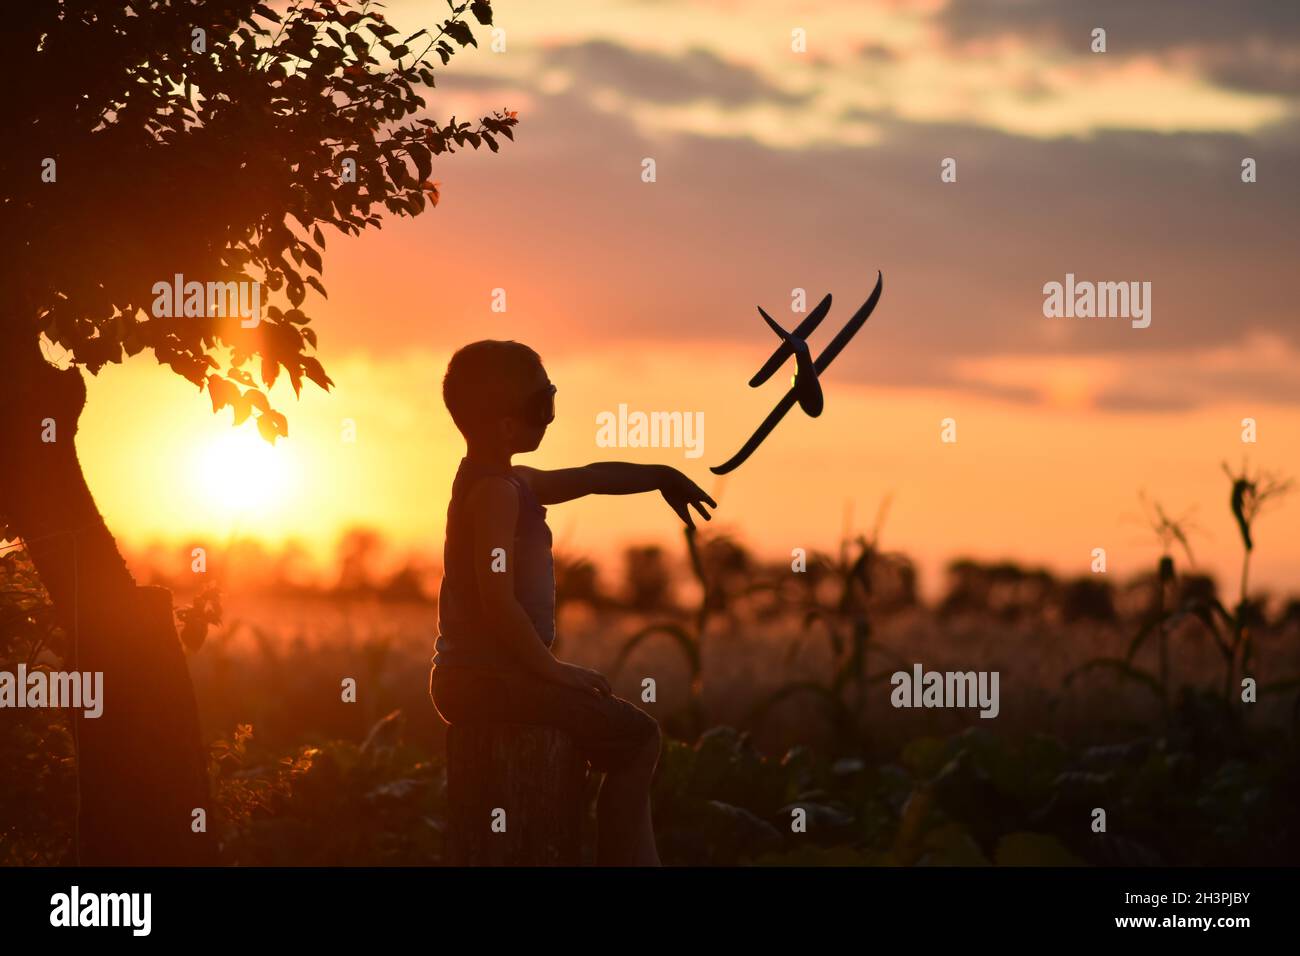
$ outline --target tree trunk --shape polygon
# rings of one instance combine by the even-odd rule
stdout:
[[[452,724],[447,736],[450,861],[453,865],[577,866],[581,861],[582,823],[586,815],[585,792],[587,766],[569,735],[550,727],[503,724]]]
[[[170,593],[161,588],[138,588],[93,501],[77,458],[74,439],[87,392],[79,369],[58,370],[43,360],[34,337],[25,342],[0,345],[0,447],[6,464],[0,471],[0,511],[12,536],[21,537],[67,634],[72,651],[63,669],[103,673],[103,712],[97,719],[74,715],[79,781],[78,862],[88,865],[172,865],[216,862],[212,837],[192,830],[197,808],[214,822],[193,688],[173,620]],[[41,440],[52,424],[54,441]]]

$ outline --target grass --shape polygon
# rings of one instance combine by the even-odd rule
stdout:
[[[669,863],[709,865],[1144,864],[1294,864],[1300,861],[1300,732],[1300,617],[1294,604],[1273,614],[1248,584],[1256,527],[1265,508],[1282,500],[1289,483],[1243,470],[1229,473],[1229,504],[1239,528],[1244,561],[1231,608],[1219,599],[1212,582],[1180,569],[1174,552],[1190,557],[1187,523],[1152,504],[1153,571],[1115,589],[1093,580],[1066,582],[1012,566],[954,562],[948,596],[932,608],[917,602],[910,561],[879,546],[884,513],[870,536],[846,534],[836,549],[809,554],[804,572],[758,562],[733,538],[687,536],[681,569],[645,554],[624,597],[602,593],[590,566],[573,559],[561,606],[561,656],[611,672],[617,693],[638,701],[643,679],[653,677],[661,693],[650,709],[669,733],[653,799],[662,856]],[[398,594],[352,582],[340,593],[281,588],[193,596],[186,641],[206,732],[223,857],[231,865],[419,865],[442,860],[446,813],[443,730],[425,692],[437,609],[408,584]],[[70,860],[76,762],[61,713],[24,710],[4,714],[0,775],[21,785],[0,789],[0,864],[45,866]],[[63,637],[20,550],[0,558],[0,665],[58,666]],[[933,670],[998,670],[1004,695],[1000,718],[983,722],[972,711],[892,709],[887,677],[914,660]],[[338,689],[345,676],[358,681],[358,703],[343,704]],[[1092,811],[1106,809],[1108,832],[1092,832]],[[1257,702],[1242,701],[1244,678],[1256,679]]]

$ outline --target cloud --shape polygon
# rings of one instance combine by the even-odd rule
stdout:
[[[893,48],[883,44],[872,42],[860,44],[857,51],[864,60],[877,63],[890,63],[899,60],[899,53]]]
[[[661,134],[638,123],[644,113],[601,110],[580,83],[553,94],[536,93],[513,142],[496,155],[463,153],[439,163],[444,202],[416,223],[393,223],[361,245],[331,245],[328,310],[337,317],[386,315],[393,347],[450,348],[484,328],[530,341],[545,353],[634,349],[640,341],[669,342],[698,354],[720,344],[764,349],[768,342],[753,306],[788,311],[792,288],[804,288],[812,301],[831,291],[837,303],[818,336],[829,337],[870,289],[877,267],[885,273],[885,293],[876,315],[835,364],[830,377],[902,388],[950,388],[1026,402],[1043,400],[1041,382],[961,374],[961,362],[1010,355],[1035,363],[1126,355],[1127,379],[1100,382],[1088,394],[1099,407],[1189,406],[1230,394],[1295,403],[1300,399],[1280,366],[1258,373],[1245,366],[1207,376],[1201,366],[1208,349],[1237,348],[1250,333],[1271,334],[1292,350],[1300,349],[1291,288],[1300,200],[1286,172],[1300,164],[1300,125],[1293,121],[1254,135],[1109,130],[1087,138],[1038,139],[968,124],[911,122],[882,110],[868,114],[881,133],[872,145],[776,149],[743,134]],[[1124,322],[1043,319],[1041,286],[1068,273],[1095,280],[1153,282],[1152,327],[1137,331]],[[332,322],[321,343],[374,343],[368,324]],[[1244,155],[1260,161],[1260,182],[1244,185],[1238,176]],[[506,288],[511,310],[503,317],[487,309],[492,289]],[[1144,386],[1143,367],[1169,362],[1159,386]],[[939,160],[958,159],[958,182],[940,183]],[[641,161],[656,158],[658,181],[641,181]],[[1196,368],[1196,388],[1181,387],[1178,370]]]
[[[1127,0],[1094,0],[1088,3],[1064,0],[952,0],[937,17],[948,38],[959,45],[997,37],[1016,37],[1090,57],[1091,30],[1100,27],[1107,31],[1107,57],[1158,56],[1174,63],[1186,64],[1222,87],[1246,91],[1300,96],[1300,5],[1291,0],[1150,0],[1138,3]]]
[[[1280,44],[1264,39],[1235,49],[1209,48],[1198,51],[1196,55],[1209,76],[1222,86],[1233,89],[1300,96],[1300,43]]]
[[[1121,351],[1085,356],[1064,352],[1052,355],[1003,355],[953,362],[952,375],[964,390],[976,391],[993,387],[1003,389],[1005,399],[1046,404],[1055,407],[1109,411],[1182,412],[1209,403],[1232,401],[1240,404],[1244,415],[1267,404],[1300,405],[1300,379],[1294,373],[1300,365],[1300,349],[1273,335],[1255,333],[1224,345],[1160,354],[1137,354]]]
[[[855,118],[881,112],[919,123],[967,123],[1047,139],[1113,128],[1255,132],[1300,110],[1288,97],[1296,57],[1278,40],[1251,39],[1252,47],[1176,48],[1157,56],[1147,49],[1101,57],[1086,54],[1086,43],[1074,57],[1061,55],[1062,45],[1049,37],[1019,35],[1015,42],[965,45],[934,24],[939,12],[874,7],[854,32],[824,7],[821,23],[809,26],[813,42],[805,56],[784,50],[773,13],[757,14],[744,30],[721,29],[711,36],[695,32],[682,35],[676,47],[655,46],[656,33],[631,27],[599,39],[551,38],[520,47],[508,57],[493,57],[475,64],[520,92],[555,94],[569,88],[605,112],[630,115],[643,130],[668,134],[683,132],[729,137],[740,134],[792,150],[827,144],[862,146],[877,140],[876,124]],[[467,89],[482,76],[458,83],[459,72],[448,76],[447,89]],[[1044,25],[1060,29],[1060,22],[1046,18]]]
[[[1092,28],[1104,27],[1120,48],[1167,49],[1190,45],[1244,42],[1255,39],[1272,39],[1293,44],[1300,43],[1300,8],[1291,0],[1173,0],[1148,0],[1139,4],[1128,0],[1092,0],[1086,4],[1073,0],[951,0],[939,15],[939,21],[954,38],[967,39],[993,35],[1046,36],[1062,42],[1077,41],[1080,50],[1087,50]]]
[[[614,89],[629,97],[648,102],[679,104],[695,101],[714,101],[726,106],[737,106],[764,102],[791,105],[804,101],[806,96],[785,91],[767,80],[756,69],[726,61],[707,49],[693,48],[678,56],[633,48],[604,40],[557,45],[543,49],[542,66],[560,68],[570,72],[579,86]]]

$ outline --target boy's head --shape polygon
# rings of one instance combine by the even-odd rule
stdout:
[[[484,340],[461,347],[451,358],[443,382],[443,398],[454,422],[469,443],[500,449],[512,454],[536,449],[554,415],[554,387],[550,382],[539,356],[531,348],[514,341]]]

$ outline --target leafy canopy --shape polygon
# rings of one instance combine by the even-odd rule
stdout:
[[[473,123],[429,119],[421,93],[460,47],[477,44],[471,24],[492,25],[490,0],[453,3],[443,24],[401,37],[375,1],[296,0],[282,12],[249,0],[47,0],[8,8],[0,55],[13,80],[0,111],[8,141],[0,156],[0,198],[9,254],[1,267],[10,302],[0,322],[0,349],[44,336],[91,373],[145,350],[211,395],[214,412],[231,405],[236,424],[255,414],[259,430],[269,441],[287,433],[285,417],[271,407],[266,394],[283,371],[297,394],[305,377],[325,389],[333,384],[312,352],[318,343],[304,308],[308,287],[325,296],[321,275],[326,226],[352,235],[381,224],[381,212],[414,217],[439,201],[432,157],[513,137],[514,112],[496,112]],[[187,282],[261,281],[264,307],[261,324],[244,329],[239,317],[154,317],[154,285],[180,273]],[[356,160],[355,183],[340,175],[345,157]],[[46,158],[55,160],[55,182],[41,180]]]

